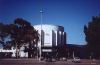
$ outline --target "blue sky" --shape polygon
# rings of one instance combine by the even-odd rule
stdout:
[[[86,44],[85,37],[83,28],[84,30],[84,25],[88,25],[88,22],[92,20],[92,16],[98,16],[100,13],[100,0],[0,0],[0,22],[7,24],[13,23],[14,19],[18,18],[22,18],[28,21],[33,25],[41,24],[40,23],[40,11],[43,10],[43,24],[51,24],[63,26],[65,29],[66,34],[67,32],[67,43],[70,44],[75,44],[82,45]]]

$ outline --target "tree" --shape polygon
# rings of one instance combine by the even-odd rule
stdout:
[[[4,24],[0,23],[0,43],[4,44],[3,40],[6,38],[7,38],[7,35],[11,40],[11,41],[5,43],[7,44],[3,46],[7,47],[12,46],[16,48],[16,58],[18,58],[18,50],[22,45],[27,43],[34,42],[33,44],[38,42],[39,41],[39,37],[38,32],[33,28],[35,27],[31,26],[30,22],[27,21],[22,19],[23,18],[18,18],[14,20],[14,23],[7,25],[2,25]],[[24,38],[29,37],[28,42],[27,39]]]
[[[29,43],[28,56],[30,59],[31,57],[32,51],[35,50],[31,48],[35,46],[33,45],[36,44],[39,40],[39,35],[37,31],[33,29],[35,28],[32,27],[32,29],[27,30],[27,35],[25,35],[23,39],[25,43]]]
[[[9,37],[9,35],[7,31],[8,29],[8,25],[1,23],[0,24],[0,44],[2,44],[3,48],[6,49],[10,49],[11,44],[8,43],[12,41],[6,39],[10,38]],[[6,45],[6,43],[7,43],[7,44]]]
[[[39,39],[38,34],[38,32],[32,27],[34,26],[30,26],[32,25],[27,21],[20,18],[18,18],[14,20],[14,24],[10,26],[12,27],[9,29],[11,29],[10,34],[11,32],[11,39],[15,41],[15,44],[12,45],[15,45],[16,49],[18,48],[18,49],[24,44],[29,43],[30,46],[30,42],[33,42],[36,40],[37,43]],[[27,37],[28,37],[28,39],[24,39]],[[19,53],[17,51],[16,51],[16,53]],[[37,35],[37,39],[36,37]],[[22,43],[22,41],[23,41],[23,42]],[[35,43],[33,43],[33,44],[34,44]],[[29,46],[29,48],[30,48],[30,47]],[[17,54],[16,54],[16,55],[17,55]]]
[[[88,26],[85,25],[84,28],[84,32],[86,37],[85,38],[85,39],[87,43],[86,48],[87,46],[87,48],[91,53],[92,54],[93,52],[93,56],[96,58],[99,57],[100,53],[100,16],[94,17],[93,15],[92,20],[92,21],[88,23]]]

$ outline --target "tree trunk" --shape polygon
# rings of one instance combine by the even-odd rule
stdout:
[[[29,47],[28,54],[28,58],[31,58],[32,50],[31,43],[29,43]]]
[[[19,54],[17,53],[19,52],[18,49],[17,44],[16,47],[16,57],[17,59]]]

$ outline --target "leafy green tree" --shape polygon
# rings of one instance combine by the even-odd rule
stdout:
[[[29,29],[27,32],[27,36],[26,34],[23,39],[25,43],[28,43],[29,45],[28,53],[28,57],[31,58],[32,51],[35,49],[32,49],[32,46],[33,48],[35,43],[36,45],[39,40],[39,35],[37,31],[33,29]]]
[[[28,42],[30,46],[30,42],[34,42],[32,43],[34,44],[35,39],[37,43],[39,39],[38,34],[38,32],[32,27],[34,26],[30,26],[32,25],[27,21],[20,18],[18,18],[14,20],[14,24],[12,25],[10,25],[10,30],[11,28],[10,32],[12,41],[13,39],[15,43],[12,44],[15,45],[16,49],[18,48],[19,49],[22,45],[26,43],[27,44]],[[18,55],[18,49],[16,52],[17,54],[16,55]],[[37,39],[36,37],[37,35]],[[17,57],[19,56],[15,56]],[[27,37],[27,38],[26,39],[26,37]],[[29,48],[30,48],[30,47],[29,46]],[[29,55],[30,55],[30,54],[29,53]]]
[[[4,26],[1,22],[0,24],[0,44],[4,45],[4,38],[7,36],[5,32],[3,31],[1,30],[3,30],[3,26]]]
[[[11,44],[8,43],[12,41],[6,39],[10,38],[9,37],[9,35],[7,31],[8,27],[8,25],[1,23],[0,24],[0,44],[2,44],[3,48],[6,49],[10,49],[11,45]],[[6,45],[6,43],[7,43],[7,44]]]
[[[7,25],[2,25],[4,24],[0,23],[0,43],[3,44],[4,44],[5,37],[6,39],[7,37],[7,36],[12,40],[5,43],[7,44],[3,45],[6,47],[13,46],[16,48],[16,57],[17,59],[19,54],[18,53],[18,49],[24,44],[29,43],[30,45],[30,42],[34,42],[31,44],[34,44],[38,42],[39,41],[39,37],[38,32],[33,28],[35,27],[31,26],[30,22],[27,21],[22,19],[23,18],[18,18],[14,20],[14,23]]]
[[[84,32],[86,37],[85,38],[85,39],[87,43],[86,48],[87,46],[87,49],[92,53],[89,53],[93,56],[95,57],[93,58],[98,58],[100,54],[100,16],[94,17],[93,15],[92,20],[92,21],[88,23],[88,26],[85,25],[84,28]]]

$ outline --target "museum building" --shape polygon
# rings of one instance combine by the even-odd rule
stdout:
[[[45,55],[45,53],[52,53],[53,55],[54,50],[58,50],[58,48],[61,49],[65,48],[62,46],[66,45],[66,33],[64,31],[64,27],[57,25],[53,25],[43,24],[41,25],[37,25],[33,26],[38,32],[40,35],[40,42],[38,42],[38,46],[39,50],[41,50],[41,54]],[[58,51],[57,53],[59,53]],[[42,49],[40,49],[40,48],[41,48]]]

